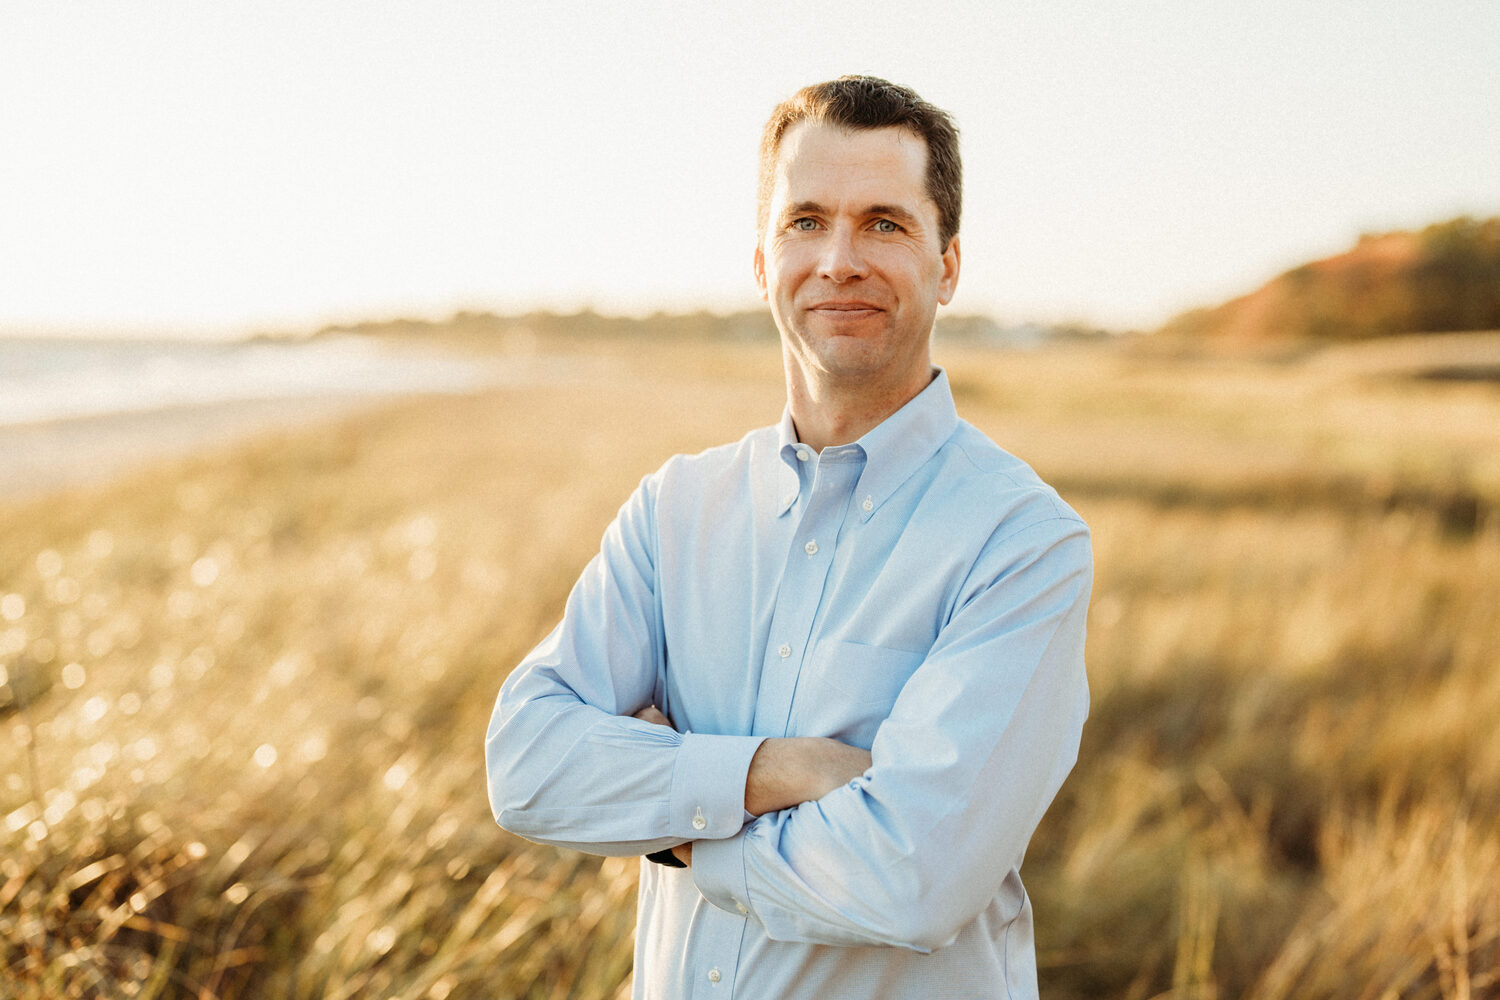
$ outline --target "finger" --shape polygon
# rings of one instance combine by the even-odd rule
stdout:
[[[634,717],[652,724],[659,725],[671,728],[671,723],[656,706],[650,705],[635,714]]]

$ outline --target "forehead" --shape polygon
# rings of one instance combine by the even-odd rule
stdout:
[[[914,211],[924,204],[934,207],[926,191],[927,146],[924,138],[905,128],[854,129],[803,120],[789,129],[782,139],[774,169],[773,202],[821,202],[900,203]]]

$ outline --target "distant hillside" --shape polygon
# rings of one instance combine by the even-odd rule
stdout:
[[[1194,310],[1172,319],[1160,333],[1241,343],[1296,340],[1354,340],[1413,332],[1429,333],[1500,329],[1500,217],[1479,221],[1465,217],[1427,227],[1419,232],[1394,232],[1364,236],[1349,252],[1300,266],[1277,277],[1254,292],[1212,308]]]
[[[366,335],[467,337],[480,341],[519,337],[530,339],[606,338],[668,340],[776,340],[779,334],[769,311],[765,308],[724,314],[701,311],[680,314],[658,312],[643,318],[605,315],[589,310],[572,313],[534,311],[517,316],[463,310],[444,320],[406,318],[330,326],[317,331],[317,335],[357,333]],[[942,342],[1007,347],[1029,347],[1051,340],[1099,339],[1105,331],[1073,325],[1053,326],[1032,323],[1004,326],[984,315],[943,313],[937,320],[935,336]]]
[[[775,328],[767,312],[740,312],[724,315],[702,310],[689,313],[672,314],[659,312],[643,318],[604,315],[588,309],[573,313],[562,313],[540,310],[517,315],[506,315],[477,311],[461,311],[445,319],[406,318],[330,326],[316,332],[320,335],[348,333],[395,336],[439,335],[472,337],[479,340],[518,336],[545,340],[557,338],[646,338],[669,340],[711,337],[736,340],[775,338]]]

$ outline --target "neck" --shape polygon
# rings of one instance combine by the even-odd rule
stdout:
[[[787,364],[788,403],[799,440],[818,451],[826,447],[852,443],[877,426],[926,388],[935,375],[930,365],[925,363],[919,372],[887,385],[873,385],[864,380],[847,385],[805,378],[796,364]]]

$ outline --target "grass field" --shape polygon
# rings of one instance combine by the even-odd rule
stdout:
[[[625,493],[669,454],[730,440],[780,414],[779,358],[773,345],[578,343],[512,359],[539,372],[534,383],[467,397],[421,399],[0,510],[0,994],[15,998],[614,997],[628,994],[636,867],[528,845],[496,829],[484,798],[481,738],[496,690],[511,665],[554,623],[567,590]],[[963,414],[1054,482],[1093,526],[1098,569],[1088,637],[1093,706],[1078,767],[1035,839],[1023,873],[1035,900],[1044,996],[1052,998],[1462,998],[1500,995],[1500,384],[1411,377],[1422,357],[1375,364],[1357,347],[1277,363],[1172,358],[1100,345],[1017,353],[939,346]]]

